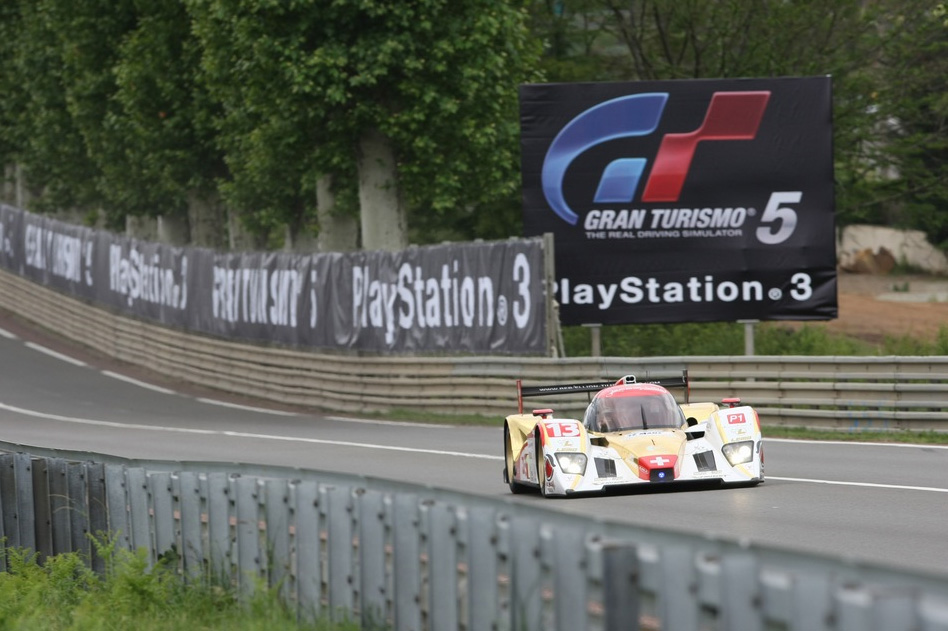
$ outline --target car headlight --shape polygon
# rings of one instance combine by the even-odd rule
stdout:
[[[722,451],[731,466],[747,463],[753,459],[754,449],[754,445],[753,441],[743,441],[727,444],[722,447]]]
[[[582,475],[585,471],[587,461],[587,457],[584,453],[569,452],[564,453],[556,453],[555,456],[560,467],[566,474],[573,474]]]

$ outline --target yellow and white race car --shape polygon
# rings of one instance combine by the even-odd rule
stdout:
[[[513,493],[539,490],[543,496],[562,496],[603,491],[611,488],[635,485],[701,481],[750,486],[764,482],[763,448],[759,417],[752,407],[740,404],[740,399],[724,399],[721,405],[712,402],[692,403],[678,403],[667,388],[682,387],[689,392],[687,370],[680,376],[638,382],[632,374],[615,381],[527,387],[518,382],[519,413],[507,416],[504,424],[505,480]],[[527,397],[571,393],[594,392],[582,419],[558,417],[552,409],[536,409],[529,413],[523,413],[523,399]]]

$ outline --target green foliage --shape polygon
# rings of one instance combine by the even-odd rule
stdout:
[[[104,195],[109,205],[129,214],[154,216],[185,214],[189,193],[214,191],[217,178],[226,174],[222,156],[217,148],[212,120],[219,108],[209,97],[198,77],[200,51],[195,38],[191,36],[189,18],[181,2],[163,1],[159,2],[136,2],[136,23],[117,43],[116,59],[111,70],[115,78],[114,92],[111,98],[117,106],[106,115],[105,126],[110,151],[101,161],[104,178]]]
[[[392,142],[398,159],[399,188],[408,204],[412,242],[506,237],[520,232],[518,85],[523,82],[833,75],[838,223],[879,223],[925,230],[934,243],[948,243],[948,183],[942,169],[948,155],[948,102],[942,82],[948,68],[948,27],[944,2],[904,0],[757,0],[643,0],[634,4],[612,0],[500,0],[383,2],[379,0],[89,0],[10,0],[0,5],[0,160],[22,166],[39,204],[32,209],[104,210],[112,227],[122,227],[126,215],[163,215],[184,213],[189,196],[220,193],[264,242],[287,225],[301,229],[315,224],[315,184],[329,174],[337,187],[339,212],[358,213],[355,166],[359,136],[376,128]]]
[[[96,201],[96,183],[99,173],[87,157],[87,147],[80,128],[72,114],[66,87],[67,72],[63,60],[63,47],[60,35],[65,19],[58,11],[54,2],[43,0],[22,0],[14,3],[4,3],[4,21],[10,40],[5,39],[5,62],[0,69],[4,91],[5,110],[3,136],[8,144],[6,159],[15,160],[24,171],[32,189],[44,192],[38,210],[89,206]]]
[[[762,355],[869,355],[874,354],[870,345],[848,337],[831,335],[818,325],[807,324],[796,330],[774,323],[774,325],[760,327],[759,335],[755,336],[755,353]]]
[[[203,50],[202,69],[211,93],[224,107],[218,121],[219,139],[234,179],[222,187],[229,201],[252,215],[252,225],[299,224],[312,220],[315,181],[326,173],[345,190],[353,190],[359,137],[375,128],[394,143],[398,160],[399,184],[422,232],[451,229],[453,223],[472,214],[471,208],[494,208],[506,216],[519,187],[516,85],[529,77],[533,51],[523,12],[514,3],[483,0],[460,3],[437,0],[397,3],[351,0],[280,3],[245,0],[187,0]]]
[[[719,322],[715,323],[691,323],[603,326],[601,334],[601,351],[604,356],[635,357],[721,356],[744,354],[744,324]],[[834,335],[818,324],[809,324],[794,329],[775,321],[756,325],[754,342],[755,354],[773,356],[824,356],[829,355],[852,356],[873,356],[884,355],[917,356],[948,355],[948,325],[941,327],[937,339],[931,342],[911,336],[887,337],[877,344],[841,335]],[[591,335],[587,327],[564,327],[563,334],[566,357],[589,356],[591,352]]]
[[[743,326],[735,323],[718,323],[651,324],[603,326],[601,332],[601,354],[608,356],[635,357],[699,355],[733,355],[743,353]],[[563,334],[565,350],[568,357],[590,354],[590,333],[586,327],[564,327]]]
[[[8,571],[0,574],[0,629],[28,629],[32,631],[101,631],[125,629],[146,631],[192,630],[196,629],[228,631],[335,630],[356,629],[355,625],[334,624],[321,620],[310,624],[298,622],[296,613],[285,606],[276,591],[260,586],[247,601],[239,601],[231,589],[202,582],[186,584],[172,567],[161,562],[150,568],[144,550],[134,553],[99,544],[100,553],[106,554],[108,569],[104,577],[93,573],[77,553],[62,554],[47,559],[40,565],[36,553],[10,548],[6,554]]]
[[[879,109],[888,124],[877,128],[887,149],[887,163],[899,177],[880,182],[876,189],[882,213],[889,224],[923,230],[932,242],[948,251],[948,180],[945,176],[945,164],[948,159],[948,95],[944,88],[944,78],[948,72],[948,30],[944,23],[944,5],[935,6],[931,3],[894,2],[898,12],[893,16],[881,71],[884,81],[878,95]]]

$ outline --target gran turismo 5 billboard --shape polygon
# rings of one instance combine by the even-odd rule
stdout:
[[[555,239],[556,295],[563,324],[602,323],[658,323],[738,320],[819,320],[837,317],[834,197],[833,188],[831,82],[829,77],[526,85],[520,87],[524,232],[529,236],[552,232]]]

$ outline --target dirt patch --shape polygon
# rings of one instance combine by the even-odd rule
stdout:
[[[931,342],[937,338],[940,327],[948,327],[948,279],[921,275],[888,275],[882,276],[839,272],[838,281],[839,315],[837,319],[818,323],[810,323],[809,326],[825,327],[828,332],[848,335],[873,343],[880,343],[887,337],[913,336]],[[804,324],[794,322],[786,324],[796,329]]]

